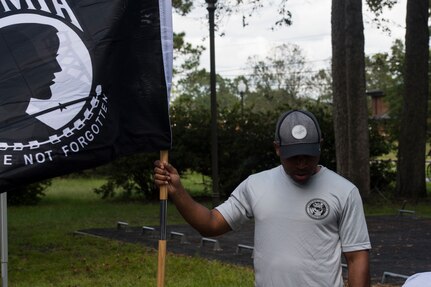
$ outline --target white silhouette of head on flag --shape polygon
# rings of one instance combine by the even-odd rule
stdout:
[[[93,73],[90,55],[83,42],[73,30],[59,20],[38,15],[24,18],[17,15],[0,19],[0,48],[9,52],[1,54],[0,83],[1,96],[0,101],[0,121],[4,122],[18,120],[30,116],[36,117],[37,120],[55,130],[67,125],[82,109],[91,90]]]

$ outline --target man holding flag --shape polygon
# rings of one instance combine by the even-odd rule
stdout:
[[[322,139],[319,125],[314,115],[306,111],[292,110],[281,115],[276,125],[274,148],[282,163],[278,167],[252,175],[237,187],[226,202],[211,210],[193,200],[183,187],[177,170],[171,165],[162,161],[156,161],[154,171],[155,184],[160,187],[166,186],[170,197],[184,218],[204,236],[217,236],[232,230],[238,230],[244,222],[254,219],[255,224],[254,251],[255,282],[257,287],[280,287],[315,286],[340,287],[344,286],[342,275],[341,256],[343,252],[348,268],[349,287],[361,287],[370,286],[369,269],[369,251],[371,247],[359,191],[352,183],[330,170],[318,164]]]

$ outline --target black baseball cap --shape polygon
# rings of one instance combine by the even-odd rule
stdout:
[[[321,141],[321,131],[317,120],[313,114],[304,110],[293,110],[283,113],[279,118],[276,127],[275,136],[275,140],[280,146],[280,156],[283,158],[288,158],[299,155],[319,156],[321,151],[320,145]]]

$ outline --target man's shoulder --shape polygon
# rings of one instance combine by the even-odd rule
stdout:
[[[281,165],[268,169],[254,173],[249,176],[249,179],[254,180],[258,179],[260,180],[266,178],[268,178],[281,175],[280,174],[280,171]]]
[[[338,173],[328,168],[322,166],[321,169],[322,172],[321,175],[322,180],[331,184],[334,185],[346,188],[352,190],[356,188],[356,186],[349,180]]]
[[[279,183],[281,179],[279,178],[283,175],[280,171],[281,166],[277,166],[277,167],[272,168],[254,173],[248,176],[248,177],[244,182],[248,188],[255,187],[255,188],[259,188],[263,186],[267,186],[271,184]]]

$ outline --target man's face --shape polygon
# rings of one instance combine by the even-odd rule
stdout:
[[[295,156],[285,159],[280,157],[281,163],[286,173],[296,182],[300,184],[306,184],[309,180],[318,170],[318,163],[320,158],[319,156],[299,155]],[[279,145],[275,144],[275,149],[278,156],[280,156],[280,148]]]

